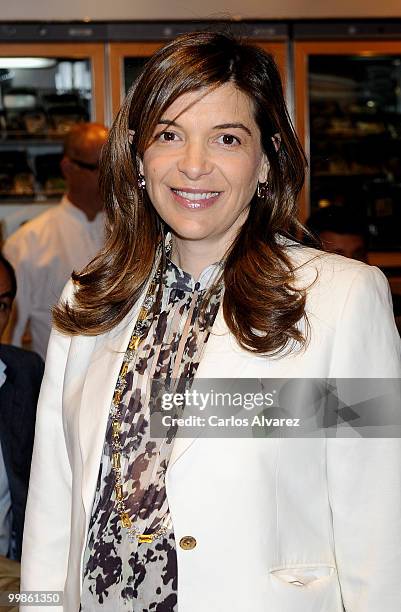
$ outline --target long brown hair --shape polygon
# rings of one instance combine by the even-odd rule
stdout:
[[[279,72],[272,57],[257,47],[242,42],[225,33],[200,32],[182,35],[165,46],[151,58],[129,92],[112,128],[102,156],[101,181],[107,215],[108,238],[103,250],[83,271],[72,275],[76,288],[73,305],[61,304],[54,309],[54,320],[58,329],[69,334],[95,335],[109,331],[124,318],[139,298],[152,269],[163,223],[158,216],[147,194],[138,188],[138,160],[142,158],[159,119],[172,103],[182,94],[231,82],[249,97],[253,104],[254,116],[261,133],[261,143],[270,165],[267,188],[262,197],[254,196],[250,204],[248,217],[226,256],[223,309],[227,325],[241,346],[253,352],[272,355],[306,343],[299,324],[305,313],[305,291],[295,288],[295,272],[283,244],[283,236],[294,236],[299,225],[296,213],[297,198],[303,184],[306,160],[287,113]]]

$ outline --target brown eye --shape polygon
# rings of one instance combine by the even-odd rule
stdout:
[[[175,140],[177,135],[172,132],[164,131],[159,136],[159,140],[161,140],[163,142],[171,142]]]
[[[233,135],[229,134],[224,134],[218,138],[218,142],[224,145],[229,146],[241,144],[239,138]]]

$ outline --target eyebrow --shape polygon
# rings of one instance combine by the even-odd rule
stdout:
[[[13,298],[13,294],[12,291],[10,291],[0,294],[0,299],[6,298],[9,297],[12,299]]]
[[[223,123],[225,124],[220,124],[212,127],[214,128],[211,129],[228,129],[232,128],[241,129],[251,136],[252,136],[252,133],[248,127],[241,123]],[[177,127],[181,127],[178,123],[173,120],[161,119],[158,122],[158,124],[169,125]]]

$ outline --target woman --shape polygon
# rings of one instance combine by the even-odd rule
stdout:
[[[296,231],[296,199],[303,183],[304,157],[287,115],[279,75],[272,59],[261,51],[217,32],[184,35],[156,53],[132,88],[113,126],[103,159],[103,184],[109,222],[109,237],[105,250],[67,287],[55,316],[39,410],[23,552],[23,588],[64,591],[64,610],[240,611],[315,612],[395,612],[401,602],[400,489],[400,446],[398,440],[324,439],[152,438],[149,431],[150,380],[188,382],[205,378],[306,378],[399,377],[400,348],[383,275],[375,268],[300,246],[289,239]]]

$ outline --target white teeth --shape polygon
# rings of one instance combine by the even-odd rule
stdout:
[[[218,195],[219,195],[219,192],[205,192],[199,193],[187,192],[174,189],[173,189],[178,195],[188,200],[194,201],[205,200],[209,199]]]

